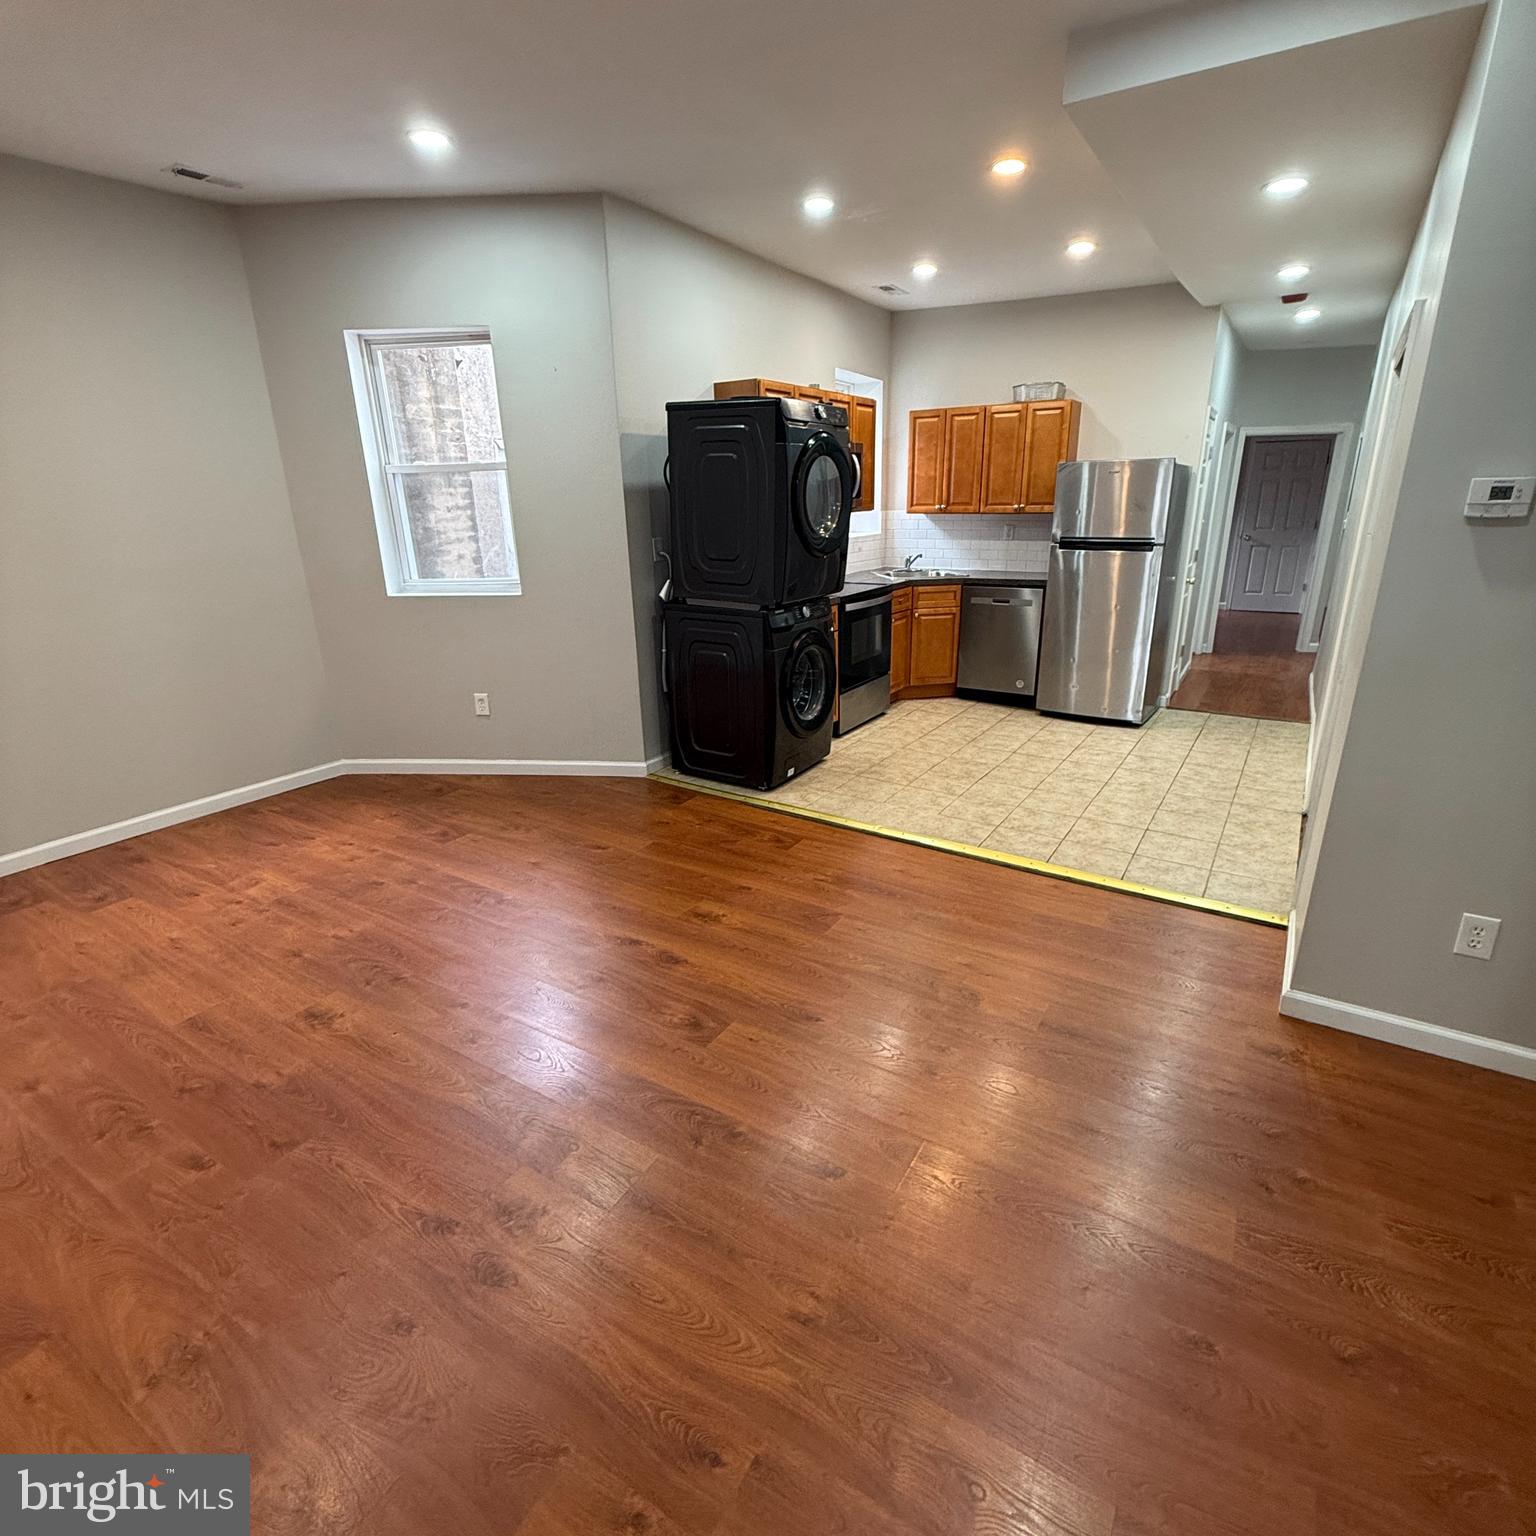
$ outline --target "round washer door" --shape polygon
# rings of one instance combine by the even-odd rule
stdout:
[[[835,691],[835,657],[829,641],[820,631],[805,631],[792,642],[784,661],[780,683],[781,703],[786,723],[797,736],[809,736],[824,726],[832,713]]]
[[[791,488],[793,520],[798,534],[808,549],[818,555],[830,553],[845,535],[854,495],[854,470],[851,456],[838,439],[830,433],[818,432],[807,441],[796,464]]]

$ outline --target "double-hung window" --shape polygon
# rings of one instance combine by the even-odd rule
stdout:
[[[505,452],[490,335],[485,329],[346,332],[346,339],[387,590],[390,595],[491,595],[521,592],[509,502]]]

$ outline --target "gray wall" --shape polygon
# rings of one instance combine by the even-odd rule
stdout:
[[[628,529],[635,642],[639,653],[647,756],[664,750],[664,723],[657,670],[656,595],[667,569],[652,560],[651,539],[666,537],[666,494],[662,482],[667,400],[707,397],[716,380],[759,376],[833,387],[836,367],[890,380],[890,314],[618,198],[605,198],[615,369]]]
[[[295,521],[312,587],[343,755],[354,758],[440,758],[638,762],[643,756],[616,416],[601,200],[596,197],[454,199],[256,207],[236,213]],[[491,329],[508,455],[511,505],[523,588],[522,597],[386,597],[343,341],[346,328],[482,325]],[[492,694],[491,718],[473,717],[471,692]]]
[[[1366,444],[1385,443],[1378,483],[1393,486],[1393,456],[1401,449],[1401,487],[1378,518],[1363,494],[1349,561],[1348,601],[1364,635],[1358,646],[1347,623],[1331,643],[1329,690],[1345,723],[1322,747],[1321,794],[1304,853],[1293,989],[1526,1047],[1536,1045],[1536,859],[1531,828],[1536,796],[1536,530],[1528,519],[1509,524],[1470,524],[1460,515],[1470,477],[1536,473],[1536,221],[1535,102],[1528,65],[1536,55],[1536,9],[1525,3],[1492,4],[1465,101],[1385,340],[1390,347],[1410,304],[1423,297],[1429,329],[1416,412],[1409,400],[1398,433],[1373,418]],[[1503,918],[1503,933],[1490,963],[1452,956],[1451,945],[1463,910]]]
[[[1234,415],[1240,425],[1252,430],[1349,422],[1359,428],[1369,395],[1376,358],[1375,347],[1245,350],[1236,371]]]
[[[326,711],[321,655],[287,499],[241,260],[230,216],[207,204],[30,162],[0,158],[0,656],[0,854],[322,763],[337,755]]]

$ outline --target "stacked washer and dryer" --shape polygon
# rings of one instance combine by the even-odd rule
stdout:
[[[668,403],[671,583],[663,614],[663,680],[669,696],[673,766],[683,772],[743,787],[774,788],[829,755],[837,680],[829,598],[843,585],[859,466],[850,451],[846,409],[836,404],[763,397]]]

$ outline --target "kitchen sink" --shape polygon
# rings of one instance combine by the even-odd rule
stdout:
[[[907,568],[903,567],[891,567],[873,570],[869,574],[880,578],[895,579],[906,577],[923,578],[961,578],[967,573],[957,570],[922,567]]]

